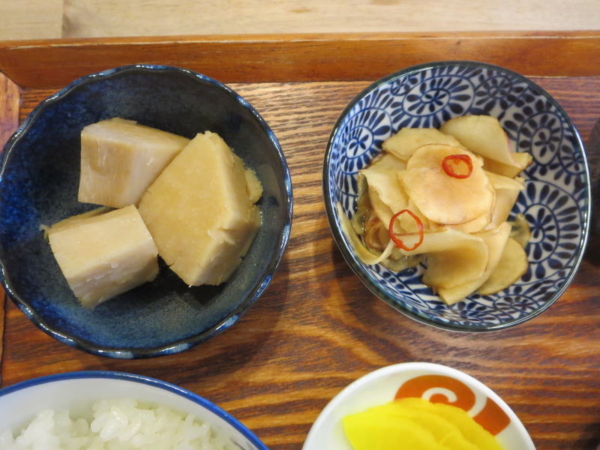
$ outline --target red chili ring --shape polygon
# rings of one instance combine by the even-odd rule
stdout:
[[[468,178],[471,174],[473,170],[473,165],[471,159],[468,155],[460,154],[453,154],[455,155],[450,155],[444,158],[442,162],[442,167],[445,173],[450,176],[459,179],[463,179]],[[466,174],[459,174],[454,171],[454,165],[459,162],[462,162],[466,164],[468,169]]]
[[[408,209],[404,209],[397,213],[392,216],[388,229],[388,231],[390,238],[395,244],[397,247],[406,251],[410,251],[414,250],[419,247],[422,243],[424,239],[423,223],[418,216]],[[419,229],[418,233],[412,233],[400,234],[394,233],[393,229],[395,220],[403,213],[408,213],[415,221]],[[419,234],[419,241],[411,248],[406,247],[402,241],[396,237],[401,236],[409,236]]]

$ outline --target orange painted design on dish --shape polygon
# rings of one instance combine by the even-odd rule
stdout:
[[[510,424],[510,419],[502,409],[491,399],[487,398],[485,406],[473,419],[494,436],[498,434]]]
[[[438,388],[446,389],[456,395],[456,401],[453,401],[445,395],[441,393],[436,393],[430,396],[428,400],[433,403],[442,403],[458,407],[468,412],[472,409],[475,404],[476,398],[475,394],[467,385],[456,379],[450,377],[439,375],[422,375],[409,380],[402,384],[395,395],[395,399],[407,398],[414,397],[423,398],[424,394],[431,389]],[[492,400],[487,397],[485,406],[473,419],[494,436],[498,434],[510,424],[510,419],[506,413]]]
[[[407,381],[397,391],[395,398],[421,397],[429,390],[435,388],[444,388],[454,393],[457,398],[455,402],[453,402],[443,394],[434,394],[428,399],[433,403],[443,403],[461,408],[468,412],[475,404],[476,397],[472,390],[462,382],[450,377],[438,375],[423,375]]]

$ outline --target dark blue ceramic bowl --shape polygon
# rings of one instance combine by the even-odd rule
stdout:
[[[177,353],[208,339],[232,326],[258,298],[268,285],[281,259],[289,238],[292,212],[292,192],[290,175],[284,156],[274,133],[251,105],[229,88],[210,78],[185,69],[163,66],[134,65],[122,67],[83,77],[43,102],[34,110],[7,144],[2,154],[0,178],[0,276],[7,293],[23,312],[41,329],[64,343],[92,353],[117,358],[138,358]],[[172,272],[164,266],[155,280],[121,295],[91,310],[81,307],[68,286],[40,229],[41,224],[50,224],[98,206],[77,202],[80,156],[80,132],[84,126],[110,117],[121,117],[191,138],[200,132],[210,130],[222,136],[250,168],[254,169],[264,188],[264,194],[259,203],[263,224],[243,263],[228,282],[218,287],[188,287]]]

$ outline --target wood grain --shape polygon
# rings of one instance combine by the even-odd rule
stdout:
[[[19,87],[5,76],[0,73],[0,150],[5,143],[16,130],[19,124],[20,98],[20,91]],[[4,291],[0,285],[0,336],[4,336],[5,312],[5,305],[6,299]],[[0,367],[3,360],[3,349],[4,339],[0,343]]]
[[[0,18],[2,18],[2,23],[0,27],[0,40],[35,39],[45,39],[60,38],[62,35],[62,28],[64,0],[24,0],[16,1],[4,0],[0,2]]]
[[[186,387],[227,409],[249,427],[273,450],[299,450],[312,423],[329,400],[348,384],[371,370],[399,362],[428,361],[452,366],[478,378],[497,392],[517,412],[540,450],[592,450],[600,438],[600,320],[598,267],[587,257],[573,283],[560,300],[541,316],[514,328],[488,334],[470,334],[447,332],[415,323],[373,296],[350,270],[333,242],[324,212],[321,187],[321,169],[326,143],[335,120],[349,101],[370,83],[365,81],[345,82],[235,83],[232,87],[252,103],[271,125],[281,143],[291,170],[295,198],[294,219],[289,247],[274,280],[259,301],[232,329],[182,354],[136,361],[112,360],[90,355],[58,343],[31,324],[11,302],[8,306],[2,374],[5,386],[36,376],[75,370],[97,369],[127,371],[155,377]],[[600,78],[537,78],[533,79],[555,96],[572,117],[585,140],[600,114]],[[24,90],[21,121],[30,109],[53,90]],[[597,252],[600,248],[590,247],[588,253]]]
[[[0,148],[2,147],[14,132],[18,126],[19,122],[20,100],[20,90],[18,86],[7,77],[0,73]]]
[[[229,34],[235,33],[246,34],[350,32],[408,32],[502,30],[597,30],[600,13],[600,3],[595,0],[571,0],[566,9],[564,0],[507,0],[500,2],[493,0],[454,0],[450,2],[443,0],[335,0],[324,2],[320,0],[271,0],[257,5],[256,0],[215,0],[166,2],[162,0],[24,0],[16,1],[0,0],[0,17],[4,18],[0,31],[0,40],[87,37]]]
[[[340,81],[374,80],[412,65],[441,60],[476,60],[496,64],[526,75],[551,76],[600,76],[600,31],[555,33],[529,32],[401,34],[357,34],[221,36],[163,38],[126,38],[47,41],[28,41],[0,43],[0,70],[23,88],[54,88],[64,86],[80,76],[118,66],[139,63],[177,65],[205,74],[224,82],[249,82]]]
[[[291,30],[296,33],[411,31],[415,32],[442,31],[513,30],[576,30],[597,29],[600,5],[596,0],[574,0],[569,3],[569,10],[566,14],[564,0],[527,1],[507,0],[501,2],[490,0],[455,0],[451,2],[440,0],[348,0],[344,1],[298,0],[271,0],[258,7],[255,0],[218,1],[208,0],[200,2],[189,0],[167,3],[161,0],[130,0],[126,2],[118,0],[64,0],[63,37],[153,36],[167,35],[287,33]]]

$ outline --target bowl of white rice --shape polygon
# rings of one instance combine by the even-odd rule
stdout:
[[[0,390],[0,450],[188,450],[269,450],[266,446],[244,425],[224,410],[194,393],[174,385],[152,378],[127,373],[104,371],[84,371],[47,376],[23,382]]]

